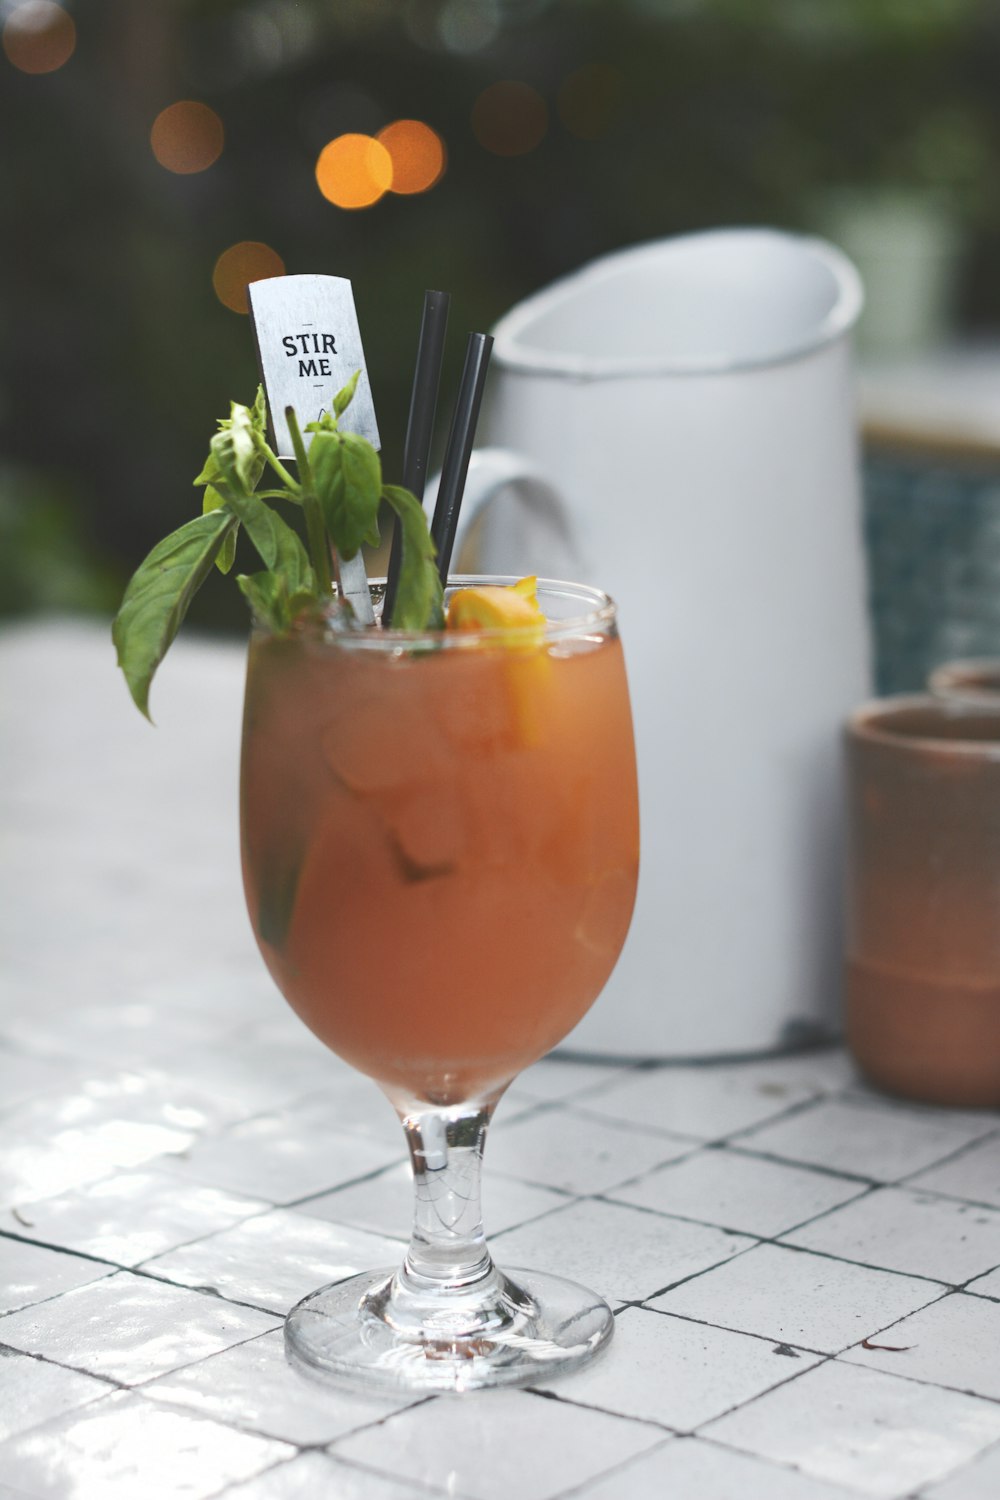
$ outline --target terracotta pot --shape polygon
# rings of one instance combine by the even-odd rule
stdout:
[[[1000,709],[930,696],[907,696],[870,703],[853,714],[847,726],[849,823],[846,1034],[855,1059],[874,1083],[892,1092],[934,1103],[963,1106],[1000,1106]]]

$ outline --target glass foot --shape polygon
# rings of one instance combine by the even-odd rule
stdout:
[[[480,1286],[474,1295],[431,1298],[436,1307],[424,1303],[415,1319],[393,1270],[363,1273],[310,1294],[291,1310],[285,1324],[285,1348],[292,1366],[310,1377],[338,1385],[375,1392],[453,1392],[537,1383],[582,1365],[607,1344],[615,1321],[607,1302],[576,1283],[544,1273],[516,1270],[510,1277],[493,1270],[486,1299]]]

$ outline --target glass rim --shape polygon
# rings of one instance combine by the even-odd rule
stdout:
[[[428,629],[410,630],[387,628],[328,629],[311,637],[319,644],[358,650],[404,651],[425,645],[452,650],[501,644],[506,651],[511,649],[511,626],[492,626],[465,630]],[[539,598],[554,595],[579,602],[582,612],[559,619],[546,620],[543,636],[545,643],[574,638],[595,631],[606,632],[617,623],[617,603],[606,592],[590,585],[561,580],[537,577]],[[468,587],[511,586],[526,575],[508,574],[449,574],[445,593]],[[385,588],[385,577],[369,578],[369,586],[378,597]],[[266,625],[255,622],[251,634],[269,636],[273,634]]]

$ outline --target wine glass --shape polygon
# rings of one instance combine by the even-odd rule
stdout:
[[[480,1209],[480,1169],[485,1133],[496,1104],[513,1078],[569,1032],[605,985],[629,928],[638,868],[638,812],[631,716],[615,606],[608,596],[582,585],[542,581],[537,590],[545,627],[527,636],[498,629],[412,633],[314,624],[282,637],[256,627],[250,645],[244,724],[241,807],[244,879],[250,916],[262,955],[288,1002],[321,1041],[379,1084],[399,1114],[409,1147],[415,1191],[413,1232],[402,1266],[357,1275],[308,1295],[287,1317],[286,1348],[293,1364],[317,1377],[370,1390],[427,1392],[530,1383],[585,1361],[609,1338],[614,1319],[602,1298],[551,1273],[499,1271],[486,1247]],[[514,583],[505,578],[455,578],[450,587]]]

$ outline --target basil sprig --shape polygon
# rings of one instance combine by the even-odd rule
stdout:
[[[147,718],[151,680],[182,623],[195,594],[214,566],[226,574],[232,566],[241,527],[263,564],[263,570],[236,578],[256,620],[278,635],[288,632],[296,622],[321,615],[332,599],[330,545],[347,561],[355,556],[362,544],[377,545],[379,501],[385,500],[400,519],[403,543],[401,572],[391,625],[417,631],[442,625],[442,591],[424,510],[410,491],[383,483],[379,453],[365,438],[339,429],[339,420],[355,393],[358,374],[334,399],[333,412],[306,426],[312,437],[308,455],[292,409],[286,413],[297,457],[298,478],[293,478],[267,443],[264,392],[259,388],[253,407],[232,403],[230,417],[220,420],[204,465],[194,484],[204,489],[203,514],[179,528],[154,547],[130,579],[112,629],[112,639],[133,700]],[[286,501],[301,510],[309,547],[273,507],[272,501]],[[257,489],[267,468],[273,472],[276,488]]]

